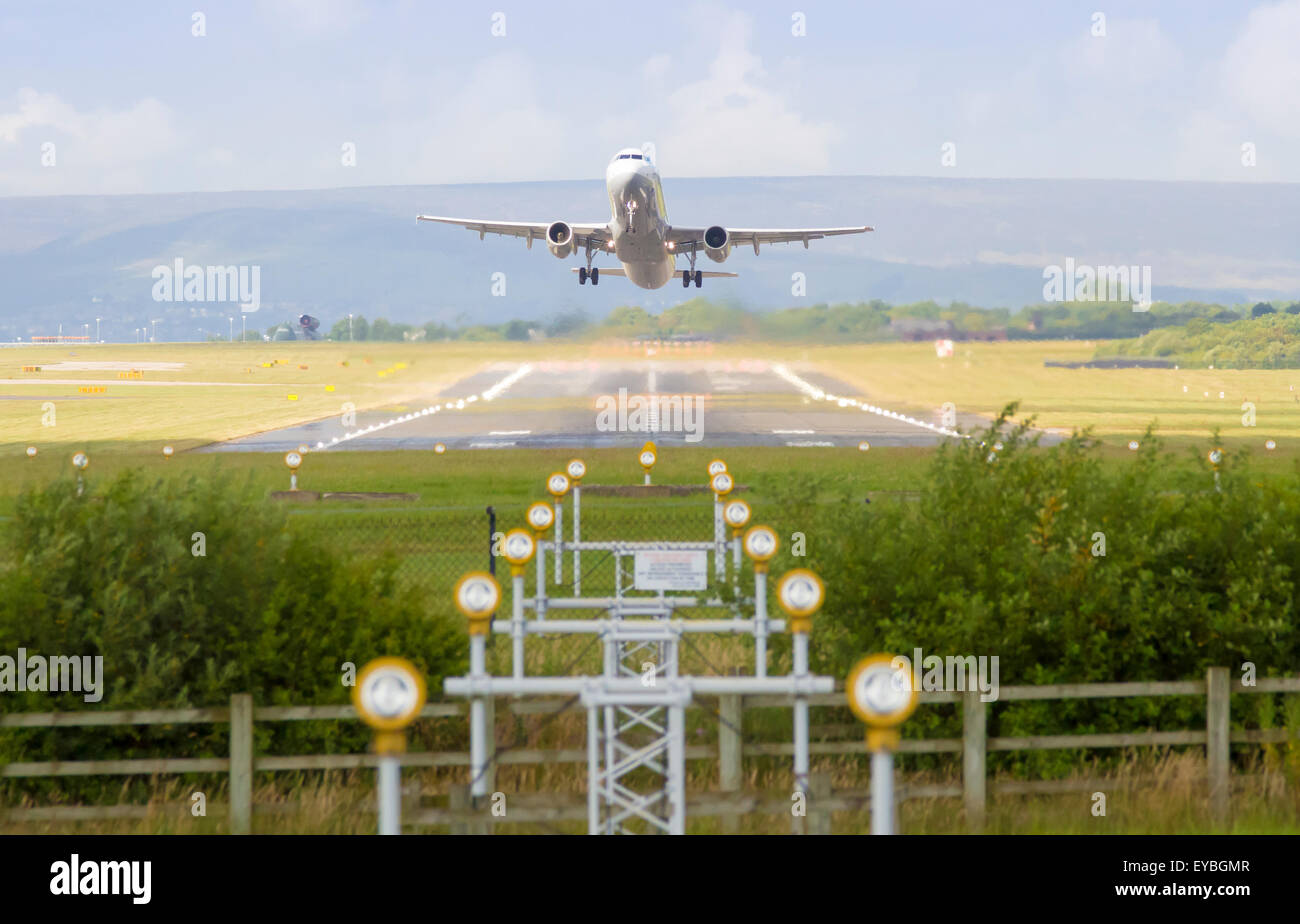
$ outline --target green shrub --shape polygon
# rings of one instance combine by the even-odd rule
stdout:
[[[464,636],[444,612],[432,616],[417,592],[396,582],[392,560],[348,559],[332,549],[318,533],[286,529],[282,510],[219,477],[153,481],[130,471],[80,497],[66,480],[20,497],[6,560],[0,571],[0,653],[103,656],[103,701],[89,705],[80,693],[0,693],[0,712],[224,706],[232,693],[251,693],[257,705],[346,703],[351,691],[341,683],[343,663],[358,665],[383,654],[400,654],[417,663],[436,691],[443,675],[463,670]],[[0,761],[112,758],[225,756],[228,746],[225,725],[188,725],[175,728],[131,727],[14,730],[0,736]],[[358,723],[294,722],[257,726],[259,752],[304,753],[363,750],[369,735]]]

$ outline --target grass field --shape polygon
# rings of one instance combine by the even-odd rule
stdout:
[[[169,441],[177,450],[339,414],[346,401],[358,408],[402,408],[491,363],[629,357],[602,343],[362,343],[291,342],[277,343],[29,345],[0,351],[0,454],[20,453],[26,446],[154,450]],[[804,347],[758,343],[718,344],[715,359],[755,358],[797,364],[810,363],[884,404],[930,411],[950,401],[961,412],[991,415],[1013,400],[1042,427],[1060,430],[1091,426],[1099,436],[1119,445],[1154,422],[1161,434],[1176,441],[1204,440],[1217,426],[1226,442],[1262,447],[1266,438],[1277,440],[1279,455],[1290,455],[1300,435],[1300,372],[1293,370],[1103,370],[1044,367],[1044,359],[1078,361],[1092,358],[1095,342],[960,343],[953,358],[939,360],[928,342]],[[145,368],[140,379],[119,378],[119,374],[149,364],[181,364],[178,369]],[[1243,426],[1243,401],[1255,405],[1256,427]],[[59,364],[112,363],[109,369],[68,368]],[[80,393],[79,383],[102,384],[104,392]],[[48,401],[54,404],[54,426],[48,426]],[[661,352],[652,358],[665,364],[675,361]],[[526,389],[514,397],[527,401]],[[547,410],[544,402],[528,410]]]
[[[1279,451],[1293,452],[1300,430],[1300,370],[1070,369],[1044,366],[1044,360],[1081,361],[1091,360],[1097,343],[1078,341],[1051,342],[958,343],[953,358],[939,360],[929,343],[819,347],[796,351],[797,355],[880,399],[883,405],[891,401],[934,408],[951,401],[959,411],[993,415],[1012,399],[1020,402],[1020,414],[1035,416],[1040,426],[1064,431],[1091,426],[1098,436],[1119,443],[1142,433],[1149,424],[1156,424],[1159,433],[1174,440],[1207,438],[1217,426],[1227,442],[1259,446],[1271,437],[1279,443]],[[1243,427],[1243,401],[1255,404],[1256,427]]]

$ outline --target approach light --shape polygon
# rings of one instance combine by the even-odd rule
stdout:
[[[547,489],[550,494],[558,500],[568,493],[570,486],[570,481],[568,476],[563,473],[557,472],[550,475],[547,482]]]
[[[580,459],[573,459],[568,464],[566,470],[570,479],[575,482],[580,482],[586,473],[586,464]]]
[[[455,604],[462,613],[474,623],[487,620],[496,609],[501,599],[501,589],[495,578],[487,572],[471,572],[464,575],[455,586],[454,593]]]
[[[763,525],[757,525],[749,529],[745,534],[743,541],[744,552],[758,564],[764,564],[774,557],[779,547],[779,540],[774,530],[770,527]]]
[[[715,494],[720,497],[729,494],[735,487],[734,480],[730,474],[724,471],[714,475],[711,480],[710,485]]]
[[[415,666],[405,659],[396,657],[382,657],[368,663],[362,668],[352,692],[353,703],[362,719],[377,731],[398,731],[410,724],[418,715],[426,701],[426,685],[423,677]]]
[[[722,459],[713,459],[708,465],[708,474],[711,478],[716,475],[727,471],[727,465]]]
[[[502,542],[502,554],[512,566],[523,566],[534,558],[536,551],[536,542],[534,538],[528,531],[521,529],[513,529],[506,533]]]
[[[536,502],[527,509],[526,518],[530,526],[539,534],[546,532],[554,522],[555,516],[554,511],[550,505],[544,502]]]
[[[745,527],[751,518],[751,507],[743,500],[736,499],[728,502],[723,508],[723,519],[736,532]]]
[[[888,729],[896,727],[912,714],[916,708],[919,698],[908,669],[897,657],[887,654],[876,654],[863,659],[851,671],[846,683],[846,692],[850,708],[859,719],[873,729]]]
[[[820,608],[824,599],[825,591],[823,581],[813,572],[806,569],[795,569],[782,576],[777,585],[777,596],[779,604],[792,617],[809,617]]]

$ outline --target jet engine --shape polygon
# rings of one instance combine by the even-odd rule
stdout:
[[[730,251],[729,235],[725,228],[716,225],[707,228],[704,234],[704,241],[708,257],[715,262],[722,263],[727,259]]]
[[[306,314],[302,314],[299,319],[299,324],[301,332],[306,339],[313,340],[319,339],[318,329],[320,320]]]
[[[553,255],[563,260],[575,251],[572,228],[566,223],[562,221],[557,221],[548,226],[546,234],[548,247]]]

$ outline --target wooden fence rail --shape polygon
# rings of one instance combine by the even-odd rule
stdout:
[[[1208,766],[1208,800],[1216,817],[1226,817],[1230,795],[1230,745],[1287,742],[1287,729],[1230,731],[1231,694],[1300,692],[1300,678],[1261,678],[1252,687],[1231,681],[1228,668],[1208,668],[1206,681],[1136,682],[1001,687],[997,701],[1178,696],[1206,697],[1206,729],[1095,734],[988,737],[988,706],[977,691],[921,693],[921,705],[961,704],[963,737],[944,739],[903,739],[898,753],[961,753],[962,786],[899,786],[899,798],[962,797],[969,827],[977,831],[984,821],[988,795],[987,754],[992,751],[1169,746],[1205,746]],[[234,694],[228,707],[64,713],[21,713],[0,715],[0,729],[199,724],[229,724],[229,757],[13,762],[0,766],[0,778],[228,773],[230,831],[241,834],[251,830],[253,773],[301,770],[343,770],[377,766],[374,754],[255,755],[253,745],[254,723],[317,720],[359,721],[352,705],[255,707],[250,694]],[[727,831],[734,829],[736,815],[790,812],[790,801],[742,794],[744,757],[792,756],[793,744],[744,742],[740,733],[746,709],[789,706],[785,696],[719,696],[717,745],[687,746],[686,760],[718,760],[719,792],[694,795],[687,800],[690,814],[724,816]],[[517,794],[522,806],[510,810],[510,822],[576,820],[586,817],[585,800],[571,804],[559,794]],[[829,790],[829,778],[813,773],[809,803],[817,805],[807,830],[828,830],[830,811],[864,808],[869,800],[866,790]],[[3,816],[13,820],[143,817],[148,806],[68,806],[11,810]],[[497,754],[496,765],[585,763],[586,748],[565,749],[509,749]],[[1020,794],[1076,791],[1099,785],[1099,781],[1050,781],[1008,781],[993,786],[995,793]],[[405,822],[417,825],[455,824],[473,816],[461,793],[446,810],[426,809],[408,813]],[[407,752],[402,762],[409,767],[469,767],[470,755],[463,751]],[[556,713],[572,703],[561,699],[517,701],[502,697],[502,703],[515,715]],[[810,743],[813,756],[862,754],[864,747],[861,736],[853,740]],[[465,717],[466,702],[430,702],[421,713],[421,719]],[[808,696],[814,707],[844,707],[843,693]]]

